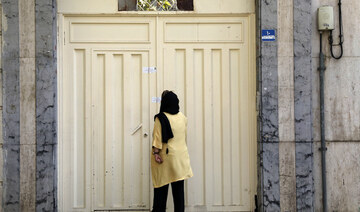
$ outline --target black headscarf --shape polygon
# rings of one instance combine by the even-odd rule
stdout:
[[[161,101],[160,112],[156,115],[154,117],[154,121],[157,117],[158,118],[161,124],[162,132],[162,141],[163,143],[167,143],[169,139],[173,138],[173,132],[172,132],[170,123],[164,112],[172,114],[177,114],[179,111],[179,99],[178,99],[176,94],[171,91],[164,91],[162,97]]]

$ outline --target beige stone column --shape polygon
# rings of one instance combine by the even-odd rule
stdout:
[[[294,119],[294,69],[293,36],[293,0],[278,0],[278,79],[278,94],[279,116],[279,161],[280,183],[280,201],[281,211],[287,211],[296,212],[296,187],[295,164],[295,142]]]
[[[20,60],[19,58],[20,66],[20,199],[21,211],[35,211],[36,189],[36,132],[35,125],[36,127],[35,102],[35,0],[19,0],[19,30]]]

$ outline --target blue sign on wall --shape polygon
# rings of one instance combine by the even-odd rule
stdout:
[[[262,30],[262,41],[275,41],[276,39],[275,34],[275,30]]]

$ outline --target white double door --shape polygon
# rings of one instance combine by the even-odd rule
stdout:
[[[252,65],[256,55],[251,51],[250,24],[254,22],[254,17],[207,17],[169,16],[161,17],[65,16],[60,19],[60,35],[59,110],[59,206],[61,211],[150,210],[151,204],[150,150],[153,119],[159,108],[157,101],[163,89],[172,89],[179,95],[181,111],[189,117],[188,134],[188,144],[191,161],[195,176],[186,182],[186,204],[189,210],[212,211],[249,210],[253,208],[253,196],[255,192],[256,137],[255,90],[255,72]]]

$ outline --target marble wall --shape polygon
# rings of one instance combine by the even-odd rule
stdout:
[[[0,121],[0,194],[4,193],[3,192],[3,131],[2,129],[3,125],[2,121]],[[0,70],[0,120],[3,120],[3,103],[2,84],[3,84],[2,79],[2,67]],[[2,4],[0,4],[0,29],[2,33],[2,5]],[[2,198],[0,198],[0,211],[3,211],[2,204]],[[0,67],[1,67],[2,57],[2,56],[0,52]],[[2,52],[2,45],[0,45],[0,51],[1,53]],[[1,32],[0,35],[0,40],[2,40],[2,34]]]
[[[280,0],[276,1],[260,1],[260,29],[277,29],[277,42],[260,42],[261,61],[258,65],[260,75],[260,84],[262,104],[260,124],[261,125],[260,154],[261,158],[260,171],[261,176],[260,183],[263,187],[261,191],[263,195],[261,204],[264,211],[310,211],[314,209],[313,150],[313,144],[312,89],[312,73],[311,42],[312,31],[311,4],[311,0],[299,0],[287,1]]]
[[[57,58],[57,52],[56,48],[57,42],[57,24],[56,15],[57,13],[56,0],[36,0],[35,13],[36,32],[35,37],[36,53],[36,136],[37,140],[36,153],[36,211],[55,211],[57,208],[57,167],[56,169],[57,161],[56,151],[57,145]]]
[[[323,38],[323,51],[326,57],[325,62],[326,69],[325,74],[325,138],[327,142],[326,160],[327,166],[327,193],[328,209],[336,211],[360,211],[360,153],[360,118],[359,114],[360,108],[360,39],[358,35],[360,34],[360,28],[355,25],[360,22],[360,1],[356,0],[342,1],[342,12],[344,39],[344,48],[343,57],[338,60],[332,58],[330,52],[330,47],[328,43],[328,32],[324,33]],[[335,27],[333,34],[335,44],[339,42],[338,5],[339,0],[313,0],[312,5],[311,16],[313,24],[312,29],[312,56],[313,62],[312,66],[313,104],[312,104],[314,128],[313,133],[315,142],[313,148],[314,156],[315,206],[315,211],[322,211],[321,164],[320,153],[318,149],[320,145],[320,123],[319,84],[319,74],[317,70],[319,63],[319,35],[316,24],[317,18],[317,8],[323,5],[330,5],[334,7]],[[339,53],[339,48],[335,47],[334,52],[337,56]]]
[[[332,5],[334,9],[336,28],[338,24],[338,0],[298,0],[288,1],[278,0],[277,19],[278,50],[277,55],[278,93],[273,93],[274,98],[278,98],[278,112],[279,149],[278,154],[279,160],[270,157],[277,157],[275,148],[269,148],[270,145],[263,145],[263,166],[261,170],[266,174],[270,168],[274,175],[279,168],[280,182],[280,211],[322,211],[321,171],[320,147],[319,98],[319,81],[318,72],[319,36],[316,23],[317,8],[321,5]],[[360,39],[356,35],[360,33],[358,27],[354,27],[354,23],[360,22],[360,1],[342,1],[344,41],[344,55],[339,61],[330,57],[330,48],[328,42],[328,33],[324,33],[323,48],[326,56],[325,89],[325,135],[327,143],[327,197],[329,209],[337,211],[356,211],[360,210],[359,177],[360,169],[358,149],[360,148],[360,71]],[[273,178],[262,178],[264,185],[276,182],[278,178],[273,176]],[[264,73],[273,74],[274,70],[261,66],[260,72],[264,78]],[[266,113],[263,108],[261,120],[269,120],[263,116],[273,117],[275,115]],[[334,31],[334,42],[338,43],[338,27]],[[269,1],[258,5],[272,8]],[[335,47],[334,51],[338,56],[339,48]],[[293,192],[296,193],[296,204],[294,202]],[[262,135],[266,137],[266,127]],[[293,35],[293,43],[289,40]],[[259,19],[260,23],[267,20]],[[278,192],[271,192],[273,196]],[[263,95],[262,100],[268,97]],[[294,189],[294,180],[297,185]],[[268,49],[267,45],[261,47]],[[267,138],[262,137],[261,142]],[[261,13],[261,17],[266,15]],[[277,198],[272,196],[272,200]]]
[[[4,142],[3,149],[3,176],[2,205],[4,211],[56,211],[56,196],[57,192],[56,185],[56,134],[56,53],[56,0],[3,0],[3,21],[2,30],[3,34],[2,57],[3,82],[2,86],[3,90],[3,138]]]
[[[19,77],[20,85],[20,207],[21,211],[35,211],[35,198],[36,194],[35,190],[36,184],[35,172],[36,168],[35,152],[36,148],[35,121],[35,22],[30,20],[34,20],[35,16],[34,6],[36,2],[33,0],[19,0],[19,39],[20,61],[20,79]]]
[[[260,183],[259,181],[261,195],[259,195],[260,199],[261,210],[268,211],[280,211],[280,189],[279,166],[279,148],[278,107],[278,71],[277,50],[278,45],[277,41],[262,41],[260,40],[258,44],[260,48],[257,60],[259,75],[259,90],[261,97],[260,126],[261,134],[260,133],[259,146],[260,166],[258,171],[260,175]],[[277,1],[260,0],[258,3],[259,24],[258,22],[259,37],[261,34],[261,29],[276,30],[277,28],[277,10],[278,8]]]
[[[278,47],[278,96],[279,118],[279,158],[280,192],[280,201],[281,211],[296,211],[296,187],[295,164],[295,138],[294,103],[294,55],[293,10],[293,0],[278,0]]]
[[[3,139],[4,143],[3,148],[4,159],[3,164],[3,207],[4,211],[20,211],[20,153],[20,101],[19,78],[19,19],[18,0],[2,0],[3,12],[3,23],[2,30],[3,40],[2,53],[3,87]]]
[[[313,167],[313,138],[312,99],[312,61],[311,54],[312,48],[311,44],[312,28],[311,10],[312,0],[294,0],[294,82],[294,87],[295,139],[296,144],[295,148],[296,178],[296,190],[297,202],[296,206],[299,211],[314,210],[314,190]]]

